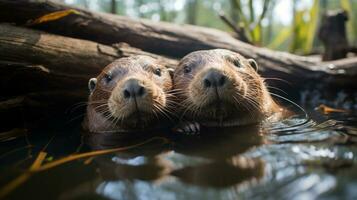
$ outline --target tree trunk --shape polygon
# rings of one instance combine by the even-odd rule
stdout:
[[[112,44],[120,42],[124,42],[128,43],[132,46],[154,53],[176,57],[181,57],[190,52],[203,49],[222,48],[233,50],[241,54],[246,57],[256,59],[260,66],[261,73],[265,76],[285,79],[296,85],[305,85],[306,81],[317,82],[322,84],[331,83],[337,86],[352,87],[356,87],[357,68],[357,58],[342,59],[337,62],[320,62],[318,59],[290,54],[253,46],[237,40],[226,33],[218,30],[187,25],[178,25],[161,22],[154,22],[146,20],[136,20],[125,17],[99,13],[76,9],[80,13],[67,16],[60,19],[31,26],[33,28],[44,30],[53,33],[95,41],[104,44]],[[49,1],[34,2],[30,1],[18,1],[0,0],[0,20],[20,24],[26,24],[29,20],[33,20],[46,14],[73,8]]]
[[[110,9],[111,7],[111,12],[112,14],[116,14],[117,13],[116,10],[116,0],[111,0],[111,5]]]
[[[187,21],[189,24],[193,24],[193,25],[197,24],[196,20],[197,20],[198,7],[199,3],[198,0],[188,0],[187,4],[185,5],[187,6],[186,17]]]
[[[323,56],[323,60],[327,61],[330,60],[334,60],[344,58],[346,57],[349,49],[346,32],[346,22],[348,19],[347,12],[339,10],[337,11],[331,11],[325,14],[324,15],[320,26],[318,32],[318,37],[323,43],[325,50]]]

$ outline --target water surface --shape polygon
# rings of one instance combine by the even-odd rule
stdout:
[[[7,195],[6,199],[150,199],[303,199],[357,199],[357,145],[357,119],[354,113],[344,112],[325,114],[310,109],[308,118],[304,115],[296,115],[275,124],[271,124],[263,130],[255,127],[204,130],[199,136],[190,136],[174,135],[164,131],[149,136],[137,135],[133,137],[109,136],[86,138],[81,137],[80,126],[66,127],[61,130],[41,131],[13,134],[13,138],[2,134],[0,149],[0,185],[4,188],[12,184],[29,169],[41,151],[48,152],[42,164],[50,163],[65,156],[101,149],[130,146],[130,148],[93,157],[87,157],[64,163],[49,169],[33,173]]]

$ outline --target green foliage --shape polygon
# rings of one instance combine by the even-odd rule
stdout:
[[[243,9],[244,5],[243,5],[241,0],[231,0],[231,2],[232,6],[236,8],[239,15],[239,26],[244,27],[246,34],[252,43],[260,45],[263,43],[262,28],[263,30],[262,25],[261,23],[264,18],[269,6],[270,0],[263,0],[263,2],[262,7],[263,5],[262,11],[259,15],[257,14],[255,9],[254,8],[253,0],[248,0],[248,9]],[[244,13],[243,10],[247,10],[248,12],[249,13]]]
[[[293,52],[298,52],[306,54],[311,52],[313,46],[313,42],[316,34],[315,34],[317,26],[319,15],[318,17],[319,6],[319,2],[318,0],[314,0],[313,6],[308,10],[305,10],[295,11],[294,20],[292,28],[292,40],[290,46],[290,51]]]
[[[222,6],[222,4],[221,3],[204,1],[205,0],[201,0],[199,5],[197,9],[196,20],[196,25],[208,27],[213,27],[221,30],[228,31],[229,29],[219,18],[218,13],[217,15],[218,11],[213,8],[214,5],[212,4],[216,3]]]
[[[306,1],[288,0],[179,0],[138,0],[134,1],[128,0],[116,0],[116,9],[117,14],[163,21],[178,23],[186,23],[215,28],[227,31],[233,31],[218,17],[218,12],[223,12],[238,26],[243,28],[249,40],[254,44],[261,46],[268,46],[269,48],[287,51],[288,50],[295,53],[308,54],[318,49],[321,45],[316,38],[316,33],[320,17],[325,11],[342,8],[348,11],[349,15],[349,20],[347,23],[347,32],[349,40],[352,44],[357,45],[357,1],[353,0],[310,0]],[[89,9],[93,9],[99,11],[110,12],[112,8],[111,0],[72,0],[73,3]],[[296,6],[293,12],[286,10],[294,19],[290,25],[282,24],[280,18],[274,10],[275,7],[287,2]],[[308,7],[299,7],[300,4],[310,5]]]
[[[306,38],[306,43],[304,49],[304,54],[309,53],[312,51],[313,47],[313,43],[316,35],[317,27],[319,19],[319,0],[314,0],[313,6],[312,7],[309,12],[310,17]]]
[[[282,46],[283,43],[285,42],[290,38],[292,31],[290,27],[286,27],[284,28],[276,35],[272,41],[268,46],[269,48],[273,49],[277,49]]]
[[[347,11],[349,16],[349,19],[347,23],[347,32],[351,34],[348,34],[349,38],[349,40],[355,42],[356,44],[357,30],[357,25],[356,27],[357,19],[356,21],[357,14],[354,8],[356,8],[357,6],[357,5],[356,1],[352,1],[355,3],[353,3],[349,0],[340,0],[340,4],[341,8]]]

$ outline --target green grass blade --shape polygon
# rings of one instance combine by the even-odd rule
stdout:
[[[279,33],[279,34],[276,35],[272,41],[268,46],[268,48],[275,49],[276,49],[280,46],[291,37],[291,35],[292,31],[290,27],[286,27],[282,29]]]
[[[314,40],[318,22],[319,16],[318,17],[319,9],[319,0],[314,0],[314,2],[312,8],[311,8],[309,13],[310,17],[309,23],[307,23],[307,27],[305,47],[304,48],[304,53],[309,53],[312,51],[313,45]]]

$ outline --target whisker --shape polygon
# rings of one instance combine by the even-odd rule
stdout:
[[[286,95],[288,95],[288,93],[287,93],[283,90],[279,88],[271,86],[267,86],[268,89],[274,89],[283,93]]]
[[[291,86],[292,85],[289,81],[279,78],[273,78],[267,77],[263,77],[264,80],[274,80],[283,82]]]
[[[300,106],[296,103],[291,100],[288,99],[280,95],[270,92],[269,92],[271,95],[279,98],[288,102],[289,103],[290,103],[294,106],[304,114],[305,121],[302,122],[289,127],[289,128],[293,128],[301,126],[310,122],[308,121],[312,121],[311,120],[306,111]],[[286,127],[279,128],[279,127],[277,128],[271,128],[271,130],[277,130],[282,129],[286,130]]]

